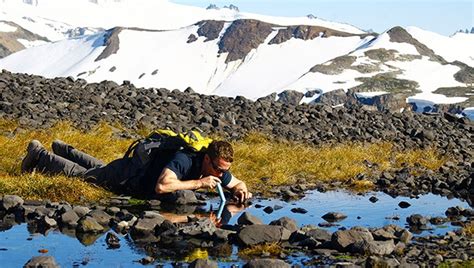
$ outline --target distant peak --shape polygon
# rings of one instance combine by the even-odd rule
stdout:
[[[239,8],[236,6],[232,4],[228,5],[230,6],[225,6],[222,8],[227,9],[228,9],[238,12],[240,12]],[[205,9],[210,10],[220,10],[220,8],[215,4],[211,4]]]
[[[215,4],[211,4],[205,9],[210,10],[219,10],[219,7]]]

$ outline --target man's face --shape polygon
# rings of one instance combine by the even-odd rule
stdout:
[[[221,158],[213,159],[207,155],[205,155],[204,162],[204,167],[203,165],[205,175],[211,175],[217,177],[222,177],[224,173],[230,169],[231,163],[226,161],[225,160]]]

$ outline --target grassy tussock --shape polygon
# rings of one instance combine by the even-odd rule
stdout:
[[[470,237],[474,237],[474,222],[472,222],[468,224],[463,228],[464,233],[468,236]]]
[[[363,144],[351,143],[316,147],[301,143],[278,141],[270,139],[263,135],[254,133],[249,135],[244,139],[234,143],[235,160],[231,170],[235,175],[246,182],[251,190],[264,192],[269,190],[273,186],[293,183],[299,178],[303,177],[310,181],[352,181],[352,188],[371,188],[372,182],[364,180],[353,180],[358,174],[363,173],[369,175],[373,172],[378,172],[404,166],[423,166],[436,171],[446,160],[433,149],[427,150],[414,150],[402,152],[395,150],[393,144],[383,142],[371,144]],[[122,127],[102,123],[87,132],[76,130],[69,122],[62,122],[47,130],[20,130],[15,122],[7,120],[0,120],[0,194],[16,194],[26,198],[36,199],[65,200],[73,202],[83,199],[95,200],[111,195],[111,193],[77,179],[73,179],[60,176],[51,177],[38,174],[21,174],[20,168],[27,144],[33,139],[38,139],[50,151],[53,139],[60,139],[87,153],[107,162],[111,161],[122,156],[133,140],[120,138],[113,134],[119,130],[123,131]],[[136,133],[145,135],[150,132],[145,129],[139,129]],[[367,162],[377,165],[376,169],[367,168]],[[268,182],[261,181],[264,177],[269,178]]]
[[[239,257],[249,259],[253,257],[263,256],[261,255],[263,254],[267,254],[275,257],[286,251],[277,243],[266,243],[264,244],[260,244],[240,250],[239,251],[238,253]]]

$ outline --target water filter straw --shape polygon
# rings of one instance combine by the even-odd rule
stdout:
[[[225,203],[226,201],[226,200],[223,189],[221,185],[221,184],[218,183],[217,185],[217,189],[219,196],[221,200],[221,203]]]
[[[226,199],[224,195],[224,192],[222,188],[221,184],[218,183],[217,186],[217,190],[221,201],[220,204],[218,212],[216,216],[217,216],[217,219],[220,219],[222,215],[223,210],[225,206]]]

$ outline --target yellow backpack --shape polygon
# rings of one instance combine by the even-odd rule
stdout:
[[[137,140],[130,145],[123,158],[130,158],[142,167],[147,165],[153,157],[160,153],[172,153],[181,150],[191,152],[204,152],[213,140],[211,138],[205,137],[196,129],[181,133],[177,133],[171,130],[160,129],[151,133],[145,138]]]

